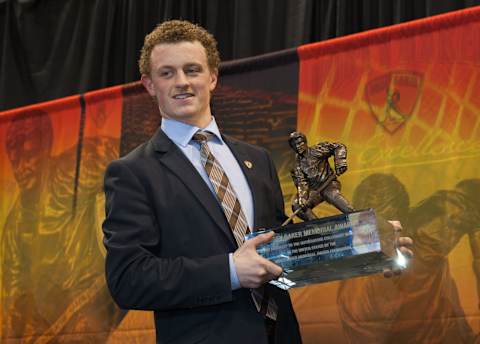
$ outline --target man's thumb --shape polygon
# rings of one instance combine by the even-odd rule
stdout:
[[[248,243],[256,247],[262,244],[264,244],[270,242],[273,238],[275,234],[273,231],[271,231],[269,232],[260,234],[249,240],[245,243]]]

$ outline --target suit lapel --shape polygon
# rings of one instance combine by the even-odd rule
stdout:
[[[159,128],[152,139],[152,142],[157,153],[158,159],[161,163],[181,180],[205,210],[231,242],[235,244],[234,238],[220,204],[195,168],[181,151],[166,135],[163,131]]]

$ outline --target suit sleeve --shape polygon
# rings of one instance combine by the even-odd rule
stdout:
[[[161,236],[158,224],[144,185],[124,161],[116,160],[108,166],[105,177],[106,218],[103,224],[104,242],[107,251],[106,260],[106,277],[108,286],[113,298],[120,307],[128,309],[159,310],[190,308],[217,304],[232,301],[228,264],[228,255],[224,254],[201,258],[176,257],[170,258],[161,257],[161,253],[157,252]]]

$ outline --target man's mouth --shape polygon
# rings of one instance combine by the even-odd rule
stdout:
[[[191,97],[193,97],[193,94],[189,93],[182,93],[180,94],[174,95],[173,98],[176,99],[185,99]]]

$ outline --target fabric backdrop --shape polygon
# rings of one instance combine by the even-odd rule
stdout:
[[[159,23],[168,19],[186,19],[200,24],[214,34],[218,41],[222,60],[227,61],[296,47],[300,45],[429,16],[480,4],[480,0],[320,0],[141,0],[0,0],[0,111],[98,89],[135,81],[139,79],[137,62],[144,37]]]
[[[261,56],[222,64],[220,82],[213,99],[214,113],[223,131],[241,139],[267,147],[272,152],[282,185],[288,211],[294,188],[289,174],[294,155],[287,143],[288,134],[296,128],[306,134],[311,145],[321,141],[341,142],[347,144],[349,169],[341,178],[344,194],[358,208],[373,207],[384,216],[401,220],[406,234],[415,239],[415,256],[408,270],[399,277],[389,279],[376,275],[290,290],[305,343],[318,343],[327,339],[336,343],[364,343],[475,342],[479,332],[480,218],[478,160],[480,153],[480,45],[480,6],[469,9]],[[154,104],[138,82],[0,113],[0,248],[1,342],[100,342],[117,343],[154,342],[152,316],[146,312],[122,311],[114,305],[105,287],[100,224],[104,216],[102,184],[103,172],[108,162],[126,153],[150,136],[161,122]],[[323,203],[314,210],[320,216],[334,214],[337,210]]]

